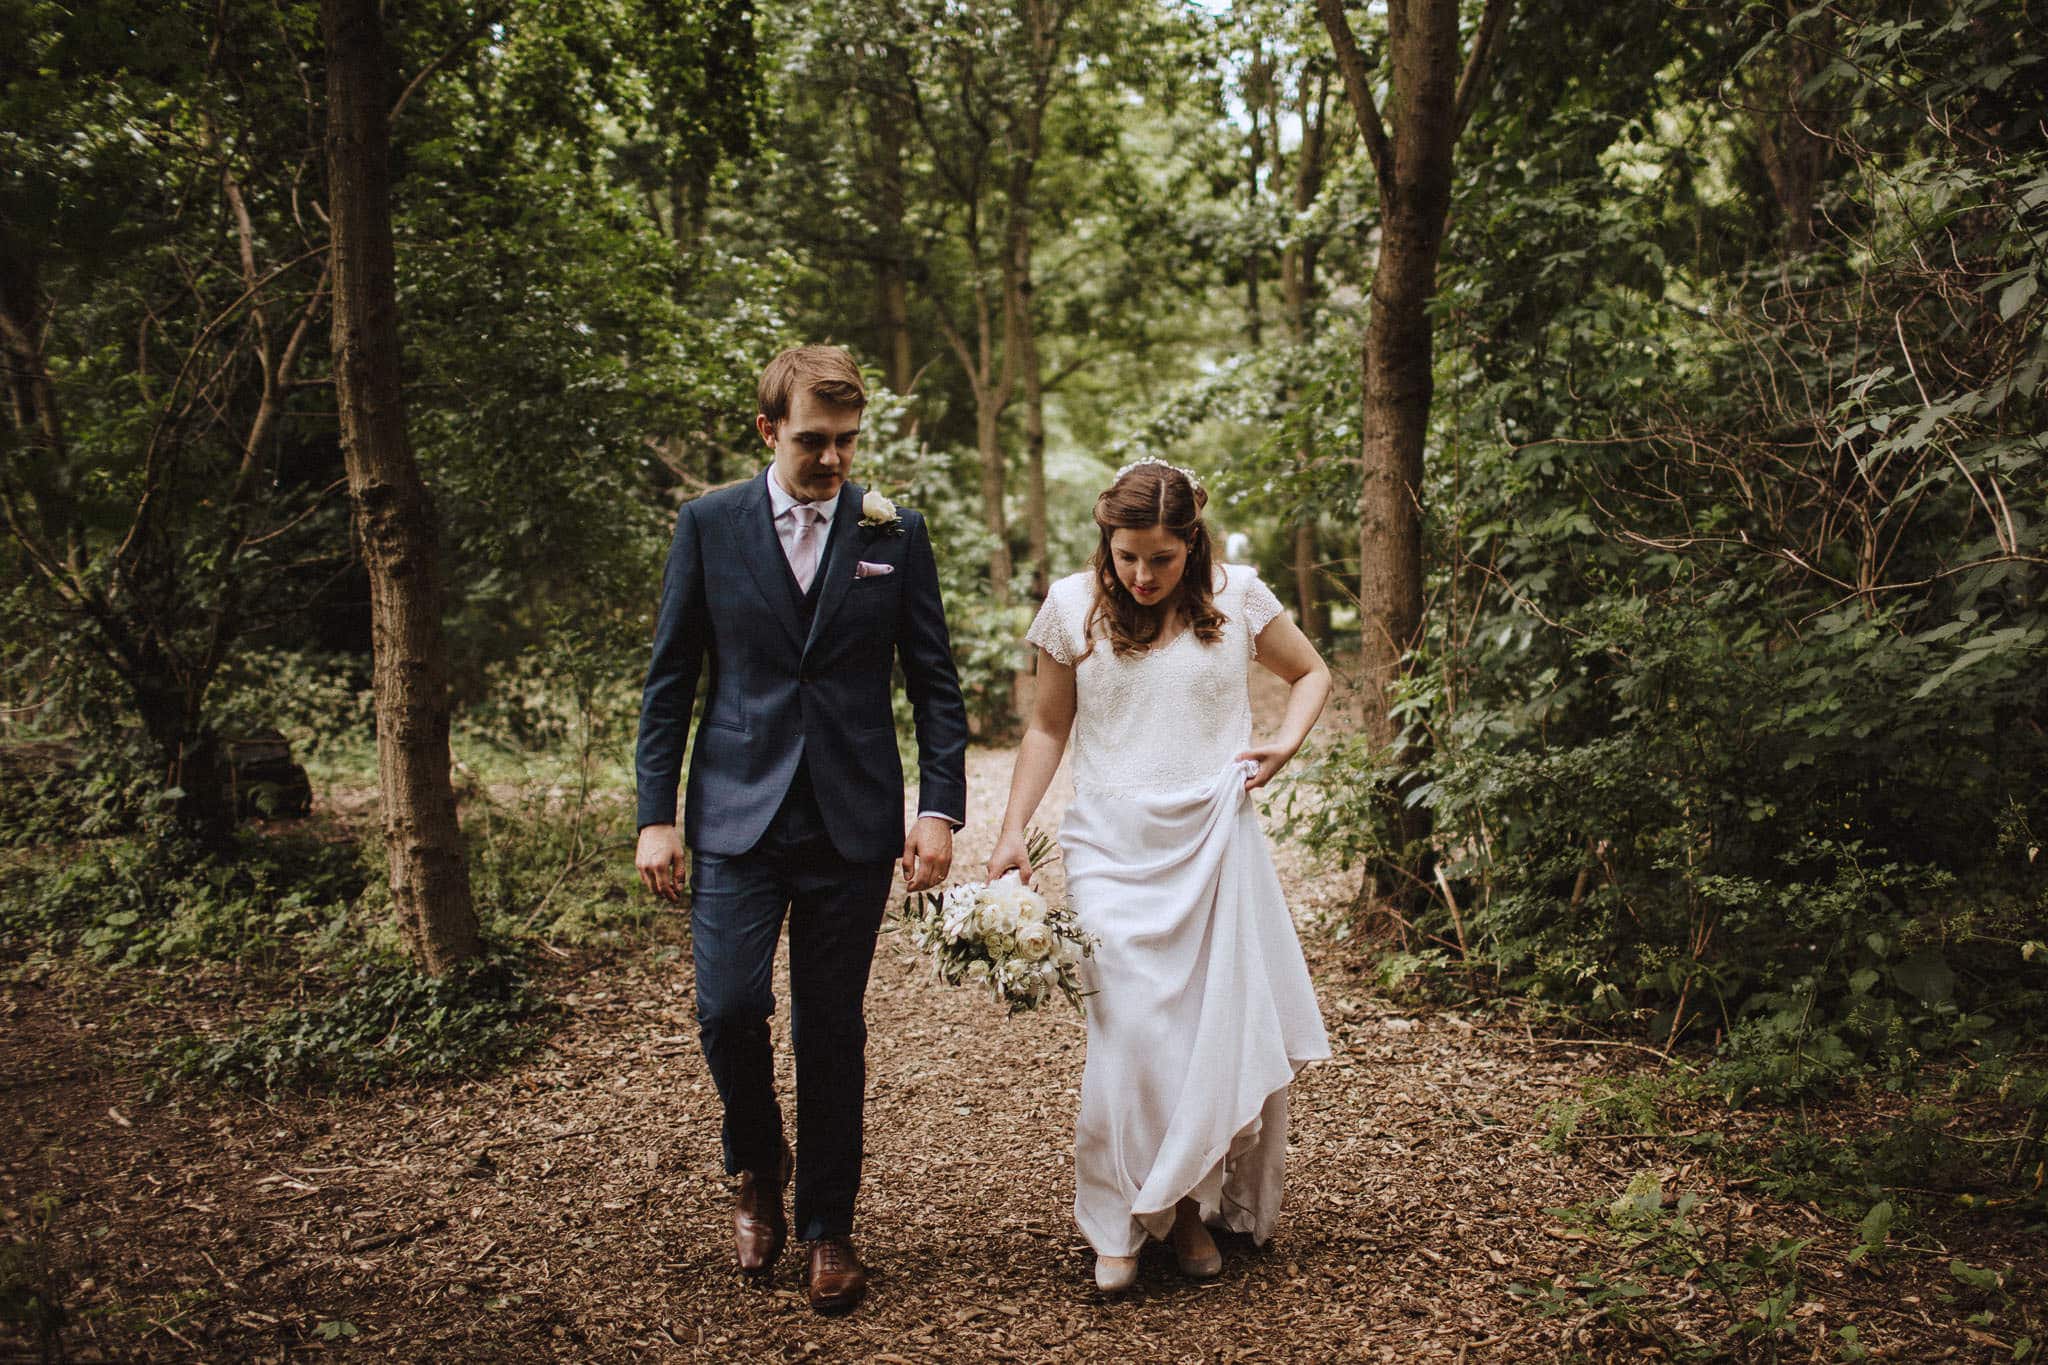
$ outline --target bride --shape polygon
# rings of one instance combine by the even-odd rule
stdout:
[[[1083,969],[1089,989],[1087,1058],[1075,1131],[1076,1219],[1096,1254],[1095,1280],[1105,1293],[1128,1288],[1147,1235],[1169,1242],[1183,1274],[1212,1278],[1222,1267],[1208,1224],[1268,1240],[1278,1216],[1286,1141],[1288,1084],[1304,1063],[1330,1055],[1308,974],[1251,797],[1299,750],[1331,688],[1327,665],[1251,568],[1216,565],[1201,515],[1207,494],[1188,471],[1148,457],[1123,469],[1095,505],[1101,537],[1092,568],[1054,583],[1027,636],[1042,652],[1034,711],[1018,755],[998,842],[986,870],[991,880],[1014,868],[1030,880],[1024,830],[1051,781],[1071,734],[1075,794],[1059,832],[1071,904],[1101,945]],[[1254,746],[1247,671],[1255,660],[1291,686],[1278,736]]]

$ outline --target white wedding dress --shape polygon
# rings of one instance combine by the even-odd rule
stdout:
[[[1257,634],[1282,611],[1278,600],[1249,567],[1224,568],[1214,602],[1227,621],[1220,642],[1205,645],[1188,629],[1161,648],[1119,659],[1105,639],[1086,649],[1084,627],[1096,587],[1089,571],[1056,582],[1026,637],[1075,670],[1077,709],[1070,741],[1075,794],[1059,831],[1070,901],[1101,947],[1081,969],[1087,985],[1087,1055],[1075,1135],[1076,1218],[1098,1255],[1133,1256],[1148,1235],[1165,1237],[1180,1198],[1193,1196],[1206,1222],[1268,1240],[1280,1208],[1287,1129],[1287,1086],[1304,1063],[1330,1055],[1308,972],[1245,778],[1253,766],[1234,757],[1252,746],[1249,680]]]

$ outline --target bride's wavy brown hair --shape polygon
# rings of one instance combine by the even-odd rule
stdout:
[[[1208,645],[1220,640],[1225,619],[1213,603],[1214,550],[1202,519],[1207,493],[1172,466],[1141,462],[1127,471],[1097,498],[1093,517],[1102,534],[1093,561],[1097,591],[1085,625],[1090,650],[1100,625],[1115,654],[1122,657],[1149,647],[1171,615],[1171,609],[1153,611],[1139,604],[1123,585],[1116,573],[1110,542],[1116,530],[1164,527],[1188,545],[1185,570],[1172,600],[1161,607],[1179,606],[1199,640]]]

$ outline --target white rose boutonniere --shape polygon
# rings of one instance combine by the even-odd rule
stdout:
[[[901,534],[903,530],[900,517],[895,504],[888,498],[873,490],[869,490],[864,493],[861,505],[862,515],[858,524],[866,528],[880,529],[888,534]]]

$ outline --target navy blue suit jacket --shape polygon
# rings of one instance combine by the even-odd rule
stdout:
[[[917,512],[899,508],[900,532],[859,526],[864,488],[849,481],[842,488],[822,561],[812,622],[805,629],[786,558],[776,534],[764,476],[686,502],[679,514],[664,577],[637,744],[638,823],[673,823],[688,727],[701,676],[708,687],[690,763],[683,833],[690,848],[732,856],[751,850],[768,828],[803,758],[836,851],[853,862],[895,859],[903,847],[903,781],[892,711],[893,666],[900,659],[915,717],[921,778],[918,808],[964,821],[967,726],[926,525]],[[859,561],[893,566],[893,572],[855,579]]]

